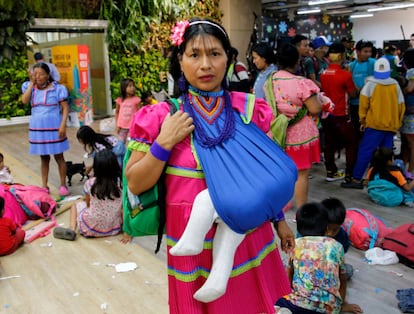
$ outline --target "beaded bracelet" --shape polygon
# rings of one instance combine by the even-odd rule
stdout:
[[[150,151],[153,156],[159,160],[162,161],[166,162],[168,159],[170,155],[171,151],[166,149],[161,146],[155,141],[154,141],[150,148]]]

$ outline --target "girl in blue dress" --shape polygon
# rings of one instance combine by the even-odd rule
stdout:
[[[66,134],[66,122],[68,115],[69,109],[67,100],[68,94],[66,87],[54,81],[50,74],[50,70],[46,63],[36,63],[30,72],[30,80],[22,84],[22,102],[25,104],[31,103],[31,115],[29,125],[29,140],[30,146],[29,151],[31,155],[40,155],[41,161],[42,186],[49,191],[48,181],[50,158],[52,154],[57,162],[60,179],[59,196],[65,196],[69,195],[65,180],[66,178],[66,165],[63,152],[69,150],[69,143]]]

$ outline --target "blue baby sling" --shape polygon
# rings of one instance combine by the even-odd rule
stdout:
[[[234,116],[235,128],[233,134],[228,138],[211,147],[206,147],[200,140],[197,127],[194,131],[194,145],[206,178],[207,186],[215,208],[221,219],[234,231],[238,233],[244,233],[259,226],[265,222],[274,220],[292,197],[297,176],[297,170],[295,164],[280,147],[251,121],[251,118],[241,117],[241,113],[231,110],[230,114]],[[195,123],[199,123],[209,138],[217,138],[225,122],[227,111],[219,115],[213,124],[207,122],[201,115],[198,110],[188,110],[193,117]],[[246,101],[254,101],[254,96],[246,93]]]

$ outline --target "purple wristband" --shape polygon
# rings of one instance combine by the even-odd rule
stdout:
[[[162,161],[166,162],[169,158],[171,151],[169,150],[167,150],[161,146],[155,141],[154,141],[150,148],[150,151],[153,156],[159,160]]]
[[[279,212],[273,221],[275,222],[279,222],[280,221],[285,220],[285,216],[283,210]]]

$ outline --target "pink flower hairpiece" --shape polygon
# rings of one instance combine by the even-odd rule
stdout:
[[[177,22],[175,27],[174,27],[170,36],[170,38],[172,42],[175,46],[179,46],[184,40],[184,34],[186,30],[190,25],[189,21],[187,20],[183,20],[185,21],[181,21]]]

